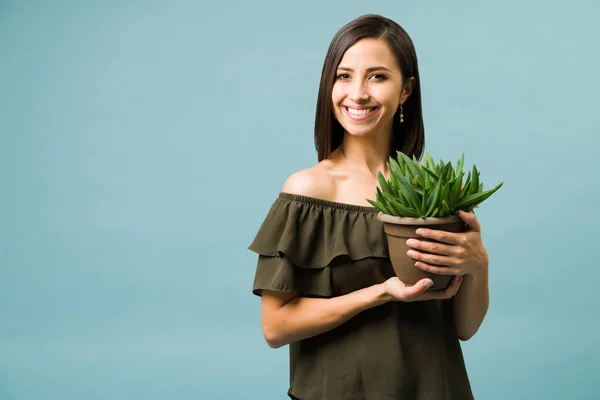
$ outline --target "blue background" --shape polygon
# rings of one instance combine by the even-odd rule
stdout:
[[[600,6],[591,1],[420,2],[383,1],[223,2],[165,1],[1,1],[0,7],[0,399],[284,399],[288,383],[288,348],[270,349],[260,334],[260,299],[250,294],[257,256],[247,248],[288,175],[318,162],[313,141],[314,108],[322,64],[331,38],[342,25],[364,13],[378,13],[394,19],[408,31],[416,46],[420,66],[427,149],[435,159],[456,161],[464,151],[467,167],[477,164],[486,189],[504,181],[504,186],[476,210],[490,257],[491,308],[478,334],[462,346],[477,399],[600,399],[599,299],[598,203],[598,119]]]

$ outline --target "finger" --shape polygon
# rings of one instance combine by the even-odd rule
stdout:
[[[480,224],[475,215],[473,211],[469,212],[467,212],[460,210],[459,214],[461,218],[467,225],[469,230],[474,231],[481,232],[481,229]]]
[[[458,283],[456,286],[456,287],[452,296],[453,297],[457,294],[461,286],[464,279],[464,276],[461,275]]]
[[[433,239],[443,243],[446,243],[456,245],[460,243],[463,233],[457,233],[449,232],[441,230],[436,230],[424,228],[420,228],[416,230],[417,234],[426,238]]]
[[[458,255],[460,250],[458,246],[456,246],[440,243],[435,241],[421,240],[413,238],[407,240],[406,244],[411,248],[424,251],[428,253],[444,255],[451,256]]]
[[[461,283],[462,283],[463,277],[458,275],[457,275],[453,277],[445,291],[448,296],[448,298],[453,297],[455,296]]]
[[[441,300],[448,299],[449,297],[445,290],[435,290],[433,291],[428,291],[424,293],[420,296],[418,300]]]
[[[449,297],[453,297],[457,292],[462,282],[463,277],[461,276],[454,276],[450,283],[450,284],[446,290],[445,290],[449,296]]]
[[[427,291],[427,289],[433,285],[433,281],[428,278],[424,278],[419,281],[413,285],[405,287],[403,294],[404,300],[411,300],[418,297]]]
[[[446,289],[442,290],[431,291],[427,292],[422,295],[423,300],[443,300],[448,299],[454,296],[457,285],[459,285],[462,280],[462,276],[455,276],[451,279],[450,283]]]
[[[436,274],[445,275],[458,275],[462,270],[448,266],[434,266],[420,261],[415,263],[415,266],[422,270]]]
[[[422,261],[433,265],[444,266],[456,266],[458,259],[453,257],[445,256],[437,254],[430,254],[421,252],[414,250],[408,250],[407,253],[408,256],[416,260]]]

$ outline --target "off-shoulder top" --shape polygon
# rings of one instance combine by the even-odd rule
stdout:
[[[289,397],[304,400],[400,400],[468,400],[473,398],[460,344],[456,335],[451,299],[410,302],[394,301],[363,311],[331,331],[289,344],[290,372]],[[346,204],[280,191],[248,249],[259,254],[252,291],[257,296],[262,295],[262,290],[287,291],[300,290],[302,296],[326,298],[344,295],[356,290],[383,282],[394,274],[389,257],[383,223],[376,218],[378,211],[375,207]]]

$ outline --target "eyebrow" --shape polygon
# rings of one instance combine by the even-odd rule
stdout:
[[[375,66],[377,67],[373,67],[366,69],[367,73],[379,70],[384,70],[390,72],[386,67],[382,66]],[[344,71],[354,72],[354,70],[350,68],[346,67],[338,67],[337,70]]]

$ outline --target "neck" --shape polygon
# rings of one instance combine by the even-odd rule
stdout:
[[[343,140],[336,152],[340,152],[340,157],[348,168],[367,172],[377,177],[379,170],[383,173],[384,177],[388,175],[388,169],[386,164],[389,158],[391,146],[391,129],[388,135],[377,135],[355,136],[345,132]]]

